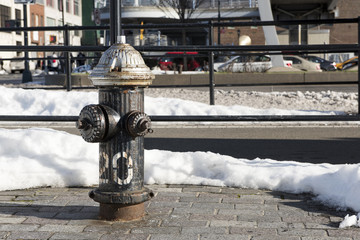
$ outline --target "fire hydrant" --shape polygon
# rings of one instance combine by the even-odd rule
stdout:
[[[145,64],[141,54],[128,44],[124,43],[124,36],[122,42],[113,45],[105,51],[98,63],[89,77],[95,86],[99,88],[99,104],[88,105],[81,110],[77,126],[84,140],[91,142],[99,142],[99,187],[89,193],[90,198],[100,203],[100,219],[109,220],[132,220],[140,218],[145,214],[144,202],[150,199],[152,194],[144,185],[144,135],[152,131],[150,118],[144,112],[144,88],[151,84],[154,76]]]

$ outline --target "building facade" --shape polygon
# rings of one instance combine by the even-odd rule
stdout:
[[[82,26],[82,21],[81,0],[36,0],[36,4],[28,4],[26,16],[29,27],[48,26],[61,26],[65,23],[71,26],[74,25]],[[15,1],[9,0],[0,0],[0,27],[9,27],[24,26],[24,14],[23,12],[24,8],[23,4],[16,4]],[[62,31],[32,31],[28,33],[28,45],[64,45],[64,35]],[[24,45],[24,36],[23,32],[17,31],[12,32],[0,32],[0,45]],[[81,45],[81,32],[75,31],[70,31],[70,45]],[[24,53],[20,51],[16,52],[2,52],[2,58],[24,57]],[[30,52],[28,57],[44,57],[44,52]],[[4,68],[9,69],[10,61],[4,61]],[[52,53],[46,53],[46,55],[50,55]]]

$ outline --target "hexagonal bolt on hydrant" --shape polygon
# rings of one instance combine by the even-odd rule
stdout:
[[[145,213],[144,202],[150,199],[152,193],[144,186],[144,135],[152,131],[150,118],[144,112],[144,88],[151,84],[154,76],[146,65],[139,52],[129,45],[122,42],[114,44],[103,54],[98,64],[90,75],[91,80],[95,86],[99,88],[99,104],[88,105],[81,110],[77,126],[83,138],[89,142],[99,142],[100,146],[99,153],[99,187],[88,194],[91,198],[100,203],[100,218],[106,220],[134,220],[142,217]]]

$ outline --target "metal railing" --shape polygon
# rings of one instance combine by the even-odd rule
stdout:
[[[237,52],[240,54],[255,53],[268,54],[272,55],[287,52],[299,54],[314,53],[328,53],[353,52],[360,56],[360,18],[336,19],[306,20],[272,21],[230,22],[217,22],[172,24],[122,24],[122,29],[166,29],[199,28],[208,29],[209,45],[175,46],[134,46],[135,49],[141,52],[149,52],[194,51],[208,55],[209,65],[209,92],[210,104],[215,104],[214,97],[214,91],[215,87],[213,63],[214,61],[214,53]],[[329,44],[325,45],[321,44],[311,45],[268,45],[232,46],[213,46],[213,27],[238,26],[280,26],[306,24],[344,24],[346,23],[356,23],[358,26],[358,43],[354,44]],[[153,121],[359,121],[359,114],[357,115],[331,116],[151,116]],[[101,52],[106,50],[109,46],[0,46],[0,51],[55,52],[68,52],[72,51],[93,52]],[[0,31],[43,31],[60,30],[65,31],[78,30],[109,30],[110,26],[65,26],[63,27],[37,27],[15,28],[1,28]],[[0,116],[0,121],[76,121],[78,117],[74,116]],[[71,79],[68,68],[67,80],[66,82],[67,90],[71,90]],[[360,91],[360,64],[358,64],[358,97]],[[360,99],[358,98],[358,113],[360,113]]]

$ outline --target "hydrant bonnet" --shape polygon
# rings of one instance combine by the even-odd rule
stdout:
[[[89,77],[93,83],[94,86],[141,86],[145,87],[151,84],[154,77],[148,66],[146,66],[141,54],[128,44],[114,44],[106,50],[100,59],[98,64],[93,70]]]

